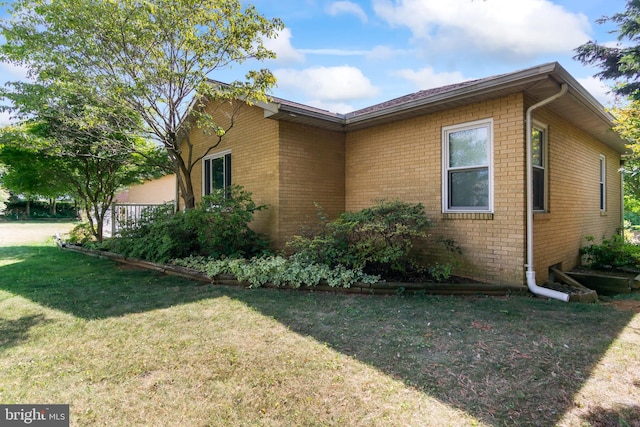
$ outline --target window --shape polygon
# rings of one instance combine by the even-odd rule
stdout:
[[[443,212],[491,212],[493,208],[492,135],[493,123],[492,119],[479,121],[443,128]]]
[[[214,191],[220,189],[224,189],[231,185],[231,153],[227,151],[228,152],[219,153],[203,158],[203,195],[209,195]]]
[[[547,130],[545,126],[535,123],[532,129],[532,161],[533,175],[532,179],[533,185],[533,209],[536,211],[547,211],[547,157]]]
[[[600,155],[599,164],[599,193],[600,211],[605,212],[606,210],[606,158],[604,155]]]

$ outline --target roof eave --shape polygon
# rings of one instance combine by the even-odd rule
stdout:
[[[457,100],[493,92],[497,88],[507,89],[513,87],[546,79],[549,73],[555,70],[557,63],[550,63],[515,73],[498,76],[493,79],[484,80],[474,84],[405,103],[391,106],[360,115],[347,114],[346,125],[352,127],[368,122],[372,122],[382,117],[386,119],[402,114],[406,115],[408,111],[422,108],[428,106],[433,109],[440,105],[445,105]]]
[[[295,105],[287,104],[279,102],[268,102],[259,104],[264,110],[264,117],[276,120],[284,120],[301,124],[313,126],[336,131],[345,131],[345,116],[343,115],[313,109]]]
[[[605,109],[600,102],[579,83],[571,74],[558,64],[555,72],[554,77],[565,83],[569,86],[569,94],[595,117],[593,118],[602,121],[601,131],[597,132],[589,132],[595,137],[603,142],[608,146],[621,154],[629,154],[628,141],[624,139],[612,129],[615,125],[614,116]]]
[[[264,116],[271,119],[287,121],[342,132],[347,132],[449,108],[476,100],[483,100],[512,93],[523,92],[534,97],[539,96],[546,91],[553,91],[563,83],[568,83],[570,96],[580,107],[580,112],[588,115],[590,120],[596,120],[595,125],[577,122],[570,117],[564,117],[580,127],[585,127],[588,132],[619,153],[627,153],[627,142],[611,129],[614,125],[613,116],[574,78],[557,61],[523,70],[490,78],[483,79],[465,86],[404,102],[400,102],[361,113],[355,112],[344,115],[330,112],[276,98],[266,103],[259,104],[264,110]],[[540,93],[540,87],[546,88]],[[556,111],[561,115],[562,111]]]

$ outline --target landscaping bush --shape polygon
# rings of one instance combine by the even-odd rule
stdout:
[[[159,262],[165,262],[175,256],[179,257],[188,256],[193,245],[190,231],[185,229],[181,213],[174,214],[173,203],[144,208],[139,218],[131,219],[124,223],[117,236],[107,241],[104,245],[110,250],[125,256]]]
[[[255,257],[249,260],[243,259],[208,259],[201,257],[190,257],[173,261],[175,264],[206,273],[209,277],[214,277],[220,274],[232,274],[239,282],[247,282],[253,288],[261,287],[267,283],[272,283],[277,286],[289,286],[297,288],[303,285],[310,286],[315,286],[323,282],[333,287],[349,287],[356,283],[377,283],[381,277],[366,274],[358,269],[349,269],[343,266],[332,268],[325,264],[304,264],[297,260],[285,258],[281,256],[269,256],[267,257]]]
[[[249,228],[254,213],[266,207],[256,205],[252,200],[250,194],[237,185],[205,197],[195,208],[174,214],[171,206],[150,209],[134,224],[130,224],[123,229],[118,237],[112,239],[108,244],[111,250],[126,256],[157,262],[165,262],[174,259],[197,255],[214,258],[227,257],[250,257],[267,251],[268,240]]]
[[[85,222],[75,226],[69,233],[66,239],[67,243],[78,245],[84,245],[95,240],[95,239],[91,231],[90,223]]]
[[[601,244],[594,244],[594,237],[590,236],[585,239],[589,242],[593,242],[591,244],[580,249],[580,253],[584,258],[590,268],[597,269],[602,269],[631,268],[636,269],[640,268],[640,246],[625,241],[624,237],[620,235],[614,235],[609,239],[603,239]]]
[[[349,269],[361,270],[368,274],[379,275],[391,272],[403,273],[415,266],[415,260],[411,252],[417,240],[426,237],[426,231],[431,225],[422,204],[412,204],[396,200],[394,201],[379,201],[373,206],[357,212],[346,212],[333,221],[327,221],[320,211],[321,225],[319,231],[309,236],[296,236],[287,243],[287,247],[294,252],[292,257],[303,264],[325,264],[333,268],[343,266]]]

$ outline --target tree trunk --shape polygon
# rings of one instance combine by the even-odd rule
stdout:
[[[94,235],[99,243],[103,243],[103,229],[104,215],[101,215],[99,204],[96,202],[93,207],[93,211],[94,221],[91,221],[94,225],[95,230]]]
[[[191,194],[183,194],[183,198],[185,202],[185,209],[191,209],[195,207],[195,196],[191,190]]]
[[[176,173],[178,185],[181,194],[185,204],[185,209],[191,209],[195,207],[195,196],[193,186],[191,180],[191,169],[186,167],[185,163],[178,160],[176,167]]]
[[[188,154],[181,153],[170,147],[178,147],[178,142],[175,133],[169,133],[172,137],[171,141],[172,143],[168,148],[169,155],[172,160],[173,168],[177,178],[178,187],[184,201],[185,209],[191,209],[195,207],[195,196],[193,186],[191,179],[191,172],[193,167],[192,156],[192,145],[188,140],[183,143],[188,145]],[[183,156],[187,156],[186,160]]]

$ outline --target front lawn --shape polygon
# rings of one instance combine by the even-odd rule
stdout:
[[[638,295],[627,296],[622,310],[610,299],[594,305],[572,304],[521,296],[505,297],[358,296],[263,289],[252,290],[204,285],[152,272],[129,269],[108,261],[59,250],[52,245],[0,246],[0,403],[69,403],[72,426],[316,426],[563,425],[567,426],[640,425],[640,320]]]

